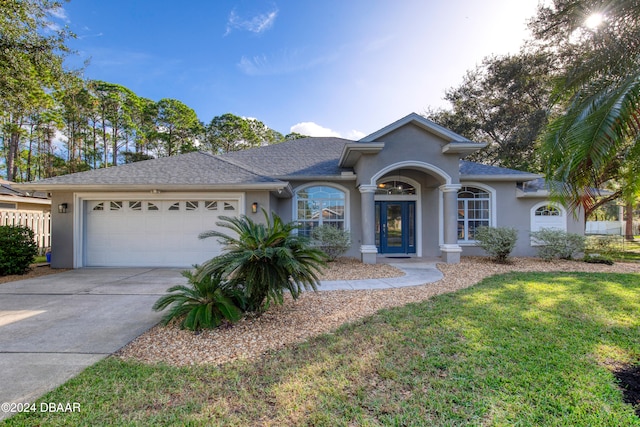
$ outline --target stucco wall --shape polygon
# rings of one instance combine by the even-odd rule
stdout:
[[[496,205],[496,211],[492,214],[495,215],[497,227],[512,227],[516,229],[518,233],[518,239],[511,256],[537,256],[537,251],[536,247],[531,245],[530,233],[531,229],[531,209],[536,205],[542,202],[546,202],[544,198],[516,198],[516,184],[512,182],[487,182],[483,184],[495,189]],[[567,211],[567,232],[584,234],[584,226],[583,215],[579,215],[578,219],[574,218],[570,211]],[[463,245],[462,256],[486,256],[486,252],[478,247],[474,246]],[[462,182],[462,185],[473,184]]]
[[[74,202],[73,193],[68,192],[66,193],[53,193],[52,198],[52,204],[55,208],[52,211],[52,220],[51,239],[52,243],[51,252],[51,268],[74,268],[73,264],[74,218]],[[66,203],[68,205],[67,209],[67,213],[58,213],[58,204]]]
[[[379,141],[385,143],[385,147],[376,156],[368,155],[362,156],[361,160],[355,165],[354,169],[358,177],[358,184],[370,184],[372,176],[390,165],[405,162],[420,162],[435,166],[451,177],[451,183],[457,183],[459,174],[459,160],[457,155],[442,155],[442,148],[447,142],[411,123],[386,135]],[[440,184],[445,184],[444,180],[435,171],[431,174],[438,179]]]

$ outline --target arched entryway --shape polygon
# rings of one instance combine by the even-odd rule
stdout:
[[[375,215],[376,245],[379,254],[392,255],[405,255],[410,256],[416,254],[420,244],[419,240],[421,235],[418,231],[417,210],[419,206],[420,186],[419,182],[411,178],[403,176],[400,170],[395,176],[388,176],[379,180],[376,185],[375,198]]]
[[[429,252],[437,251],[445,262],[459,262],[461,249],[457,241],[456,195],[460,185],[454,184],[451,175],[438,167],[421,161],[405,161],[386,166],[373,175],[358,187],[361,194],[361,202],[362,244],[360,248],[362,262],[375,264],[378,254],[388,255],[400,254],[422,257],[424,244]],[[422,214],[426,208],[430,210],[429,218],[425,219]],[[428,237],[442,235],[439,242]],[[420,188],[423,181],[427,183],[426,187]],[[422,241],[425,235],[431,240]],[[422,201],[423,193],[426,198]]]

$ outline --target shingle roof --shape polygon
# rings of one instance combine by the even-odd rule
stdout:
[[[338,176],[346,169],[339,167],[339,160],[345,145],[354,141],[330,137],[317,137],[294,140],[273,145],[215,156],[207,153],[197,152],[139,162],[50,178],[26,185],[30,187],[49,186],[60,188],[67,186],[114,186],[217,186],[286,185],[286,179]],[[524,181],[535,179],[538,175],[525,172],[466,161],[460,161],[460,169],[461,177],[477,177],[481,179]]]
[[[520,177],[524,180],[536,179],[539,175],[517,170],[483,164],[461,160],[460,163],[460,173],[461,177],[468,176],[483,176],[488,178],[500,176],[503,177],[512,177],[516,179]]]
[[[284,177],[321,176],[340,175],[343,170],[338,164],[344,145],[353,141],[345,139],[330,137],[314,137],[283,142],[278,144],[224,154],[219,157],[259,173],[270,176],[284,178]]]
[[[265,176],[224,160],[220,157],[200,152],[194,152],[180,155],[126,164],[114,167],[93,170],[50,178],[39,181],[35,184],[44,185],[178,185],[218,185],[279,183],[278,180]]]

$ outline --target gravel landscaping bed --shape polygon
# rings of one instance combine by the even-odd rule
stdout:
[[[329,332],[342,324],[370,315],[381,309],[422,301],[435,295],[466,288],[491,275],[514,271],[539,271],[640,273],[640,264],[618,263],[612,266],[572,261],[545,262],[538,259],[521,258],[513,259],[511,264],[501,265],[491,263],[487,258],[462,258],[461,264],[438,264],[438,268],[443,272],[444,278],[438,282],[412,287],[378,290],[306,292],[296,301],[287,298],[284,305],[273,308],[259,317],[248,317],[233,325],[197,333],[180,329],[175,324],[164,327],[156,326],[117,352],[114,356],[126,359],[134,359],[149,363],[164,363],[177,366],[200,364],[220,364],[239,359],[255,358],[289,344],[303,341],[316,335]],[[385,264],[364,265],[354,260],[343,260],[323,276],[322,280],[365,278],[398,277],[398,270]]]

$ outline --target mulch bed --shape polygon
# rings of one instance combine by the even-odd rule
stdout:
[[[620,388],[622,389],[624,397],[624,401],[634,406],[636,414],[640,418],[640,365],[633,365],[624,367],[613,372],[614,375],[620,383]]]

